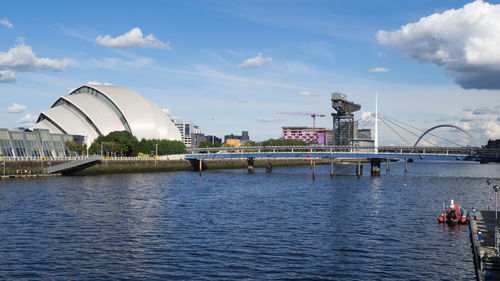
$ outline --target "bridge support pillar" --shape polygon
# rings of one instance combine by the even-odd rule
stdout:
[[[330,161],[330,178],[333,179],[334,175],[334,161],[333,157]]]
[[[254,172],[254,158],[250,157],[248,159],[247,157],[248,168],[248,172],[249,174],[253,174]]]
[[[363,167],[364,166],[362,166],[360,161],[357,162],[356,170],[356,174],[358,178],[359,179],[363,172],[362,173]]]
[[[271,173],[272,171],[272,163],[268,162],[267,164],[266,162],[266,173]]]
[[[386,172],[389,172],[390,170],[390,159],[386,159]]]
[[[316,164],[315,166],[315,161],[310,160],[312,161],[312,177],[314,182],[315,180],[315,168]]]
[[[370,158],[371,166],[371,176],[380,176],[380,163],[381,163],[380,159],[372,158],[371,160]]]

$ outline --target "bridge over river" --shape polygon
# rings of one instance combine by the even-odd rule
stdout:
[[[500,162],[500,149],[490,149],[474,147],[439,147],[417,146],[381,146],[376,149],[372,146],[366,147],[340,146],[257,146],[253,147],[234,147],[202,148],[190,149],[184,158],[190,160],[193,166],[201,171],[203,166],[201,162],[205,159],[223,159],[246,158],[248,161],[249,171],[253,169],[253,163],[254,159],[288,158],[308,158],[312,159],[325,158],[330,158],[333,171],[333,159],[347,159],[358,163],[358,171],[361,162],[370,162],[372,175],[380,174],[380,163],[385,162],[389,165],[392,160],[405,160],[405,167],[408,160],[437,160],[460,161],[475,161],[483,163],[496,162]]]

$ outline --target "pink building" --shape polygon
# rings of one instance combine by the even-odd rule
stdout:
[[[328,141],[332,138],[332,131],[324,128],[319,128],[297,127],[282,127],[282,139],[291,139],[300,140],[304,141],[308,143],[318,144],[326,146],[328,145]]]

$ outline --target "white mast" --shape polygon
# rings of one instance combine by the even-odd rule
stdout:
[[[375,119],[374,136],[374,152],[377,153],[378,153],[378,93],[376,93],[375,110]]]

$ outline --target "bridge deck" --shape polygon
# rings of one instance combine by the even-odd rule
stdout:
[[[267,147],[263,146],[255,147],[236,147],[204,148],[190,149],[186,155],[186,159],[213,159],[248,158],[304,158],[308,157],[323,158],[343,158],[366,159],[404,159],[445,160],[476,161],[487,162],[500,162],[500,149],[488,149],[473,147],[409,147],[389,146],[379,147],[376,154],[374,147],[331,146],[271,146]]]
[[[475,161],[470,156],[457,154],[453,155],[427,154],[405,154],[389,153],[385,154],[363,153],[344,153],[340,152],[334,153],[314,152],[310,153],[304,152],[299,153],[297,152],[281,152],[277,153],[228,153],[206,154],[187,154],[185,159],[219,159],[242,158],[317,158],[346,158],[369,159],[414,159],[437,160],[466,160]]]

